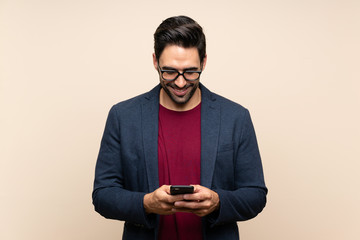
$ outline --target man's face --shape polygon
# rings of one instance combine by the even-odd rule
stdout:
[[[184,48],[179,46],[173,45],[168,45],[163,51],[159,59],[158,63],[154,55],[154,64],[155,68],[159,71],[159,68],[163,70],[176,70],[182,73],[186,70],[191,71],[200,71],[204,66],[206,61],[206,57],[203,62],[203,66],[201,66],[198,51],[196,47],[188,48]],[[162,87],[165,92],[174,103],[183,105],[187,103],[192,97],[198,88],[199,84],[199,80],[192,81],[188,81],[181,75],[173,81],[167,81],[162,78],[160,73],[160,83]]]

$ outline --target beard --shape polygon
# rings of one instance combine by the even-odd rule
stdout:
[[[160,80],[161,85],[165,92],[171,99],[174,103],[182,105],[185,104],[189,101],[196,91],[199,86],[199,81],[192,82],[190,83],[188,82],[185,86],[181,88],[177,87],[174,81],[170,82],[165,82],[164,80]],[[174,89],[179,90],[187,90],[188,92],[181,96],[176,95],[173,91]]]

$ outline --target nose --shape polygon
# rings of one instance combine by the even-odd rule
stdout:
[[[174,84],[175,82],[175,85],[179,88],[184,88],[182,87],[186,86],[187,82],[186,81],[182,75],[181,75],[175,80]]]

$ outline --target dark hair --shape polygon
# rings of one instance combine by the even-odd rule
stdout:
[[[202,28],[199,24],[189,17],[185,16],[177,16],[168,18],[161,23],[156,30],[154,34],[154,43],[155,55],[158,61],[165,47],[169,45],[175,45],[180,46],[186,48],[192,47],[196,47],[198,51],[201,63],[206,55],[206,43],[205,36],[203,32]]]

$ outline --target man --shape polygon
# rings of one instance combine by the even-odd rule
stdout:
[[[205,37],[200,25],[187,16],[170,17],[162,22],[154,34],[155,44],[155,52],[153,56],[153,64],[159,74],[160,84],[149,92],[123,102],[114,105],[110,111],[106,125],[96,166],[93,199],[95,210],[105,217],[125,221],[123,239],[239,239],[237,222],[255,217],[265,207],[267,190],[264,182],[261,161],[255,134],[249,113],[245,108],[209,91],[205,86],[199,83],[201,73],[205,68],[207,59]],[[170,185],[194,185],[194,193],[174,195],[170,195]]]

